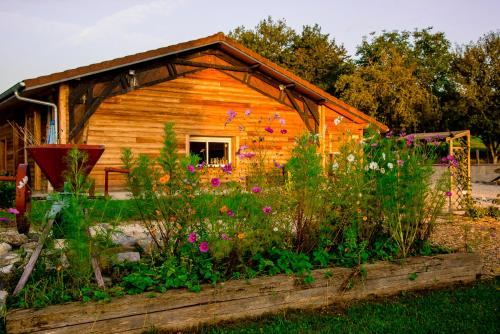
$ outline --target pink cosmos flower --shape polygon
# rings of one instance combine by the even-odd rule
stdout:
[[[397,160],[398,167],[399,165],[400,167],[404,165],[404,161],[402,160]]]
[[[251,193],[259,193],[261,192],[261,188],[257,186],[253,187],[252,187],[251,191],[253,192]]]
[[[187,168],[188,171],[192,173],[195,173],[196,170],[194,166],[192,165],[188,165]]]
[[[212,178],[211,181],[212,186],[215,187],[219,187],[221,182],[220,183],[220,179],[218,178]]]
[[[284,165],[277,162],[278,161],[273,161],[275,169],[276,168],[281,169],[285,166]]]
[[[268,132],[268,133],[272,133],[275,131],[270,127],[269,126],[264,129],[264,130]]]
[[[281,125],[285,125],[286,123],[285,119],[281,118],[279,121]]]
[[[17,214],[15,215],[19,214],[19,211],[17,209],[13,208],[9,208],[7,211],[7,212],[13,214]]]
[[[226,234],[224,233],[221,234],[221,239],[224,240],[231,240],[233,239]]]
[[[266,214],[270,214],[272,212],[272,208],[270,206],[267,206],[263,207],[262,211]]]
[[[287,134],[287,130],[285,129],[281,129],[280,132],[282,134]]]
[[[235,215],[233,211],[232,210],[228,210],[227,212],[227,216],[232,217],[236,216]]]
[[[444,194],[448,197],[451,197],[452,196],[452,192],[450,191],[448,191]]]
[[[199,250],[204,253],[207,253],[209,249],[209,247],[208,242],[204,241],[205,242],[201,242],[199,246]]]
[[[244,112],[245,116],[247,116],[247,117],[251,115],[251,111],[252,110],[249,109],[245,110],[245,114]]]
[[[197,237],[196,233],[193,232],[189,234],[188,237],[188,242],[192,243],[196,242],[197,238]]]
[[[8,218],[4,217],[0,217],[0,222],[6,222],[10,221]]]
[[[231,163],[225,165],[224,166],[223,164],[221,168],[224,173],[231,174],[232,172],[232,167]]]

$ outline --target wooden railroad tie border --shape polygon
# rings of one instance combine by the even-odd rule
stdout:
[[[247,282],[243,280],[224,282],[215,286],[205,285],[200,293],[195,293],[182,289],[171,290],[152,298],[150,293],[119,298],[107,303],[72,303],[50,306],[40,310],[15,310],[8,312],[6,320],[8,334],[28,333],[140,333],[152,327],[170,330],[180,330],[208,323],[256,316],[289,308],[314,308],[323,307],[333,303],[365,298],[369,296],[388,296],[407,290],[430,288],[474,281],[481,270],[482,264],[479,256],[471,253],[455,253],[434,256],[409,258],[404,264],[381,262],[365,265],[366,275],[352,275],[353,270],[346,268],[334,268],[314,270],[312,274],[315,279],[311,285],[299,284],[297,277],[284,275],[257,278]],[[347,284],[346,280],[352,280],[351,284]]]

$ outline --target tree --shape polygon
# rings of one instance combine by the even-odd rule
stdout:
[[[407,64],[405,59],[398,49],[389,47],[378,52],[376,62],[369,62],[364,66],[359,66],[353,74],[341,76],[336,86],[344,100],[383,122],[394,131],[417,131],[420,121],[434,102],[434,97],[423,87],[419,83],[414,74],[416,64]]]
[[[306,25],[300,34],[288,26],[285,20],[275,21],[270,17],[260,22],[253,30],[240,26],[230,32],[228,35],[251,49],[281,66],[290,70],[304,79],[332,93],[335,92],[335,83],[340,75],[352,72],[353,66],[344,47],[336,44],[335,40],[330,38],[329,34],[323,34],[319,25],[310,26]]]
[[[500,94],[499,90],[500,84],[500,31],[487,33],[475,43],[471,43],[459,49],[453,65],[459,98],[455,105],[461,123],[470,129],[472,134],[480,136],[487,148],[490,156],[495,164],[498,160],[500,141]]]
[[[380,119],[393,129],[397,131],[430,131],[440,129],[442,116],[441,101],[451,96],[450,72],[452,56],[449,50],[450,44],[442,32],[432,33],[432,27],[420,30],[410,31],[384,31],[378,35],[371,33],[369,39],[365,37],[357,49],[356,70],[352,74],[342,76],[337,83],[336,87],[340,96],[358,108]]]
[[[267,18],[259,22],[253,30],[240,26],[229,32],[229,36],[266,58],[282,66],[289,68],[293,58],[293,45],[297,37],[296,31],[286,25],[286,20],[282,20],[274,21],[270,15]]]

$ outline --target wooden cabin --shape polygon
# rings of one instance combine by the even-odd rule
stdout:
[[[91,174],[95,180],[97,188],[102,189],[104,181],[104,167],[121,167],[121,150],[129,146],[135,153],[158,154],[162,144],[164,122],[174,122],[180,154],[195,153],[214,166],[230,161],[237,170],[240,164],[237,155],[240,146],[249,144],[256,138],[264,138],[273,160],[281,164],[288,159],[296,136],[307,131],[318,133],[320,140],[320,149],[327,157],[338,151],[339,137],[348,132],[353,136],[361,136],[364,128],[371,124],[385,131],[385,126],[372,118],[222,34],[218,33],[204,38],[22,81],[0,95],[0,171],[13,174],[18,163],[28,162],[32,168],[31,187],[36,191],[47,190],[47,182],[24,148],[32,142],[42,143],[46,141],[48,125],[52,117],[52,108],[19,100],[14,92],[23,97],[54,103],[58,108],[58,131],[60,143],[105,144],[106,150]],[[115,173],[111,178],[110,185],[112,190],[124,189],[124,176]],[[14,131],[8,121],[16,123],[23,131]],[[273,129],[273,134],[264,129],[268,126]]]

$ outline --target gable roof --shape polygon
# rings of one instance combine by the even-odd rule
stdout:
[[[152,60],[163,57],[209,46],[217,45],[222,50],[251,65],[259,64],[259,70],[285,84],[294,84],[296,89],[319,100],[323,100],[323,103],[342,114],[348,117],[353,116],[376,126],[385,132],[389,128],[372,117],[365,114],[360,111],[280,66],[274,63],[219,32],[219,33],[198,39],[131,55],[55,73],[24,80],[6,91],[0,94],[0,105],[5,101],[11,98],[15,90],[22,88],[25,92],[53,85],[99,73]]]

